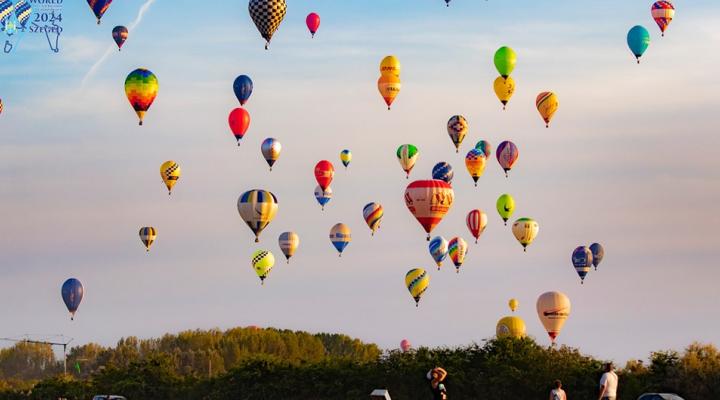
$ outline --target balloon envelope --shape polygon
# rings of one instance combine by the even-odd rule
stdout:
[[[555,291],[542,293],[537,299],[536,308],[538,316],[552,341],[554,343],[570,314],[571,308],[571,304],[569,299],[565,294]]]
[[[241,108],[236,108],[231,111],[228,118],[228,122],[232,132],[237,141],[238,145],[240,144],[240,140],[244,137],[249,127],[250,123],[250,115],[245,109]]]
[[[473,148],[467,154],[465,158],[465,162],[466,168],[468,172],[473,180],[476,186],[479,178],[483,175],[486,165],[486,158],[483,152],[479,149]]]
[[[406,173],[406,178],[409,178],[409,173],[413,168],[417,160],[419,153],[417,147],[411,144],[405,144],[398,147],[396,154],[399,162],[401,166]]]
[[[476,143],[475,148],[482,151],[485,156],[486,157],[490,157],[492,154],[492,147],[490,143],[485,140],[481,140]]]
[[[499,214],[507,226],[507,220],[511,217],[514,212],[515,204],[514,200],[511,195],[507,194],[502,194],[498,199],[496,203],[496,208]]]
[[[109,7],[113,0],[87,0],[87,2],[97,19],[97,24],[101,24],[100,23],[102,17]]]
[[[515,82],[512,77],[509,76],[505,78],[501,77],[496,78],[493,84],[493,88],[496,95],[499,100],[503,106],[503,110],[513,95],[515,88]]]
[[[576,271],[581,280],[581,284],[583,282],[587,274],[589,273],[593,258],[591,250],[587,247],[583,246],[579,246],[572,252],[571,260]]]
[[[324,205],[326,205],[332,198],[333,193],[331,187],[327,187],[324,191],[320,186],[316,186],[314,193],[317,201],[321,206],[324,211]]]
[[[674,17],[675,10],[674,7],[670,1],[656,1],[651,7],[651,14],[656,23],[660,29],[663,37],[665,31],[670,23]]]
[[[520,339],[526,336],[526,326],[523,320],[516,316],[506,316],[499,320],[496,326],[496,335],[498,338],[509,337]]]
[[[466,118],[461,115],[456,115],[451,117],[448,121],[447,126],[447,130],[448,134],[456,149],[456,152],[459,152],[459,148],[463,141],[468,131],[469,126]]]
[[[265,49],[268,49],[269,44],[274,34],[277,30],[286,15],[286,0],[250,0],[248,6],[249,13],[261,36],[266,40]]]
[[[548,127],[550,122],[558,108],[559,104],[557,97],[554,93],[550,92],[541,92],[536,98],[536,107],[538,111]]]
[[[412,182],[406,189],[404,199],[408,209],[421,225],[428,234],[427,239],[430,240],[430,233],[441,221],[451,207],[454,199],[454,193],[452,187],[448,184],[439,180],[422,180]]]
[[[425,270],[421,268],[411,269],[406,275],[405,278],[405,283],[406,287],[415,301],[417,307],[422,296],[425,292],[429,286],[430,278]]]
[[[448,255],[448,241],[441,236],[436,236],[430,240],[429,245],[429,251],[433,259],[436,263],[438,267],[438,271],[440,269],[442,262]]]
[[[324,160],[320,160],[316,165],[314,169],[314,173],[316,180],[321,188],[324,190],[328,188],[334,176],[334,167],[330,161]]]
[[[331,228],[329,237],[331,242],[338,252],[340,256],[345,248],[351,241],[351,233],[350,228],[346,225],[342,223],[338,223]]]
[[[401,89],[401,82],[398,76],[391,75],[381,75],[377,83],[378,90],[386,103],[389,111],[392,104],[399,93]]]
[[[153,227],[142,227],[139,231],[139,235],[142,242],[145,246],[147,251],[149,252],[151,246],[155,240],[157,235],[157,230]]]
[[[272,193],[268,191],[255,189],[243,193],[238,199],[237,206],[240,216],[252,231],[255,235],[255,242],[259,242],[259,236],[262,231],[274,218],[278,209],[278,202],[276,196]]]
[[[513,234],[524,249],[533,242],[537,235],[539,230],[539,224],[534,220],[530,218],[521,218],[516,220],[512,227]]]
[[[346,149],[345,149],[341,151],[340,156],[341,161],[343,165],[347,168],[347,167],[350,163],[352,159],[352,154],[350,150]]]
[[[410,350],[412,346],[411,347],[411,343],[406,339],[403,339],[400,344],[400,347],[403,352],[406,352]]]
[[[484,231],[487,225],[488,219],[487,214],[481,210],[477,209],[472,209],[467,215],[466,220],[466,224],[472,235],[475,239],[475,244],[480,236]]]
[[[519,152],[517,146],[510,141],[504,141],[498,146],[496,156],[498,161],[500,165],[503,169],[507,178],[507,173],[511,170],[514,164],[517,160],[519,156]]]
[[[179,164],[171,160],[168,160],[161,165],[160,170],[160,175],[168,190],[168,194],[171,194],[172,189],[179,179],[181,175],[181,169],[179,166]]]
[[[234,80],[233,85],[233,90],[236,97],[242,106],[249,100],[253,90],[253,83],[250,77],[246,75],[240,75]]]
[[[266,138],[261,145],[261,152],[266,161],[269,166],[271,171],[274,164],[279,158],[282,148],[281,144],[277,139],[273,138]]]
[[[456,268],[456,272],[459,273],[459,270],[463,263],[466,255],[468,246],[466,242],[463,238],[459,237],[455,237],[450,240],[448,246],[448,253]]]
[[[64,282],[61,288],[61,295],[64,302],[67,308],[71,315],[71,320],[74,319],[74,316],[82,300],[84,293],[84,289],[80,281],[74,278],[70,278]]]
[[[112,31],[112,35],[113,39],[117,45],[119,50],[121,49],[127,39],[128,35],[128,29],[124,26],[116,26]]]
[[[627,35],[627,42],[630,49],[633,54],[636,58],[638,63],[640,63],[640,58],[644,53],[648,47],[650,43],[650,38],[649,33],[645,27],[637,25],[630,29]]]
[[[288,263],[290,259],[294,254],[299,245],[300,241],[298,234],[294,232],[284,232],[280,234],[278,240],[278,244]]]
[[[125,91],[128,100],[138,116],[139,120],[139,125],[143,125],[143,120],[146,113],[149,109],[157,96],[159,85],[157,77],[149,70],[142,68],[138,68],[130,73],[125,80]]]
[[[604,249],[602,245],[598,243],[594,243],[589,246],[589,247],[592,253],[593,258],[592,262],[596,271],[598,266],[602,260],[604,256]]]
[[[401,65],[397,57],[392,55],[384,57],[381,61],[379,68],[381,76],[387,75],[388,76],[393,76],[399,78],[401,70]]]
[[[252,254],[251,259],[251,263],[252,267],[261,281],[263,285],[265,280],[272,269],[274,265],[275,261],[274,255],[270,251],[264,250],[258,250]]]
[[[518,300],[514,298],[513,298],[509,300],[508,305],[512,312],[516,311],[517,307],[518,309],[519,304]]]
[[[374,235],[375,231],[379,228],[381,220],[384,214],[384,210],[382,206],[378,203],[371,202],[365,205],[363,209],[363,216],[368,226],[371,230],[371,234]]]
[[[515,67],[517,58],[516,54],[513,49],[509,47],[503,46],[496,51],[494,55],[494,62],[495,66],[501,77],[506,78],[511,74]]]
[[[433,179],[443,181],[449,184],[451,184],[454,176],[454,172],[452,166],[446,162],[439,162],[433,167],[431,175]]]
[[[306,24],[310,32],[312,37],[314,37],[314,35],[317,31],[320,25],[320,16],[316,13],[312,13],[308,14],[306,18]]]

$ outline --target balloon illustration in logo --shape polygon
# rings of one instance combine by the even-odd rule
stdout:
[[[456,273],[459,273],[461,267],[464,261],[467,251],[468,247],[466,242],[463,238],[459,237],[455,237],[450,240],[448,246],[448,253],[456,268]]]
[[[234,80],[233,85],[233,89],[234,93],[240,104],[240,105],[244,105],[249,99],[252,94],[253,88],[253,83],[250,77],[246,75],[240,75]]]
[[[536,307],[538,316],[553,344],[560,333],[566,321],[570,314],[571,308],[571,304],[569,298],[561,292],[554,291],[541,294],[537,300]]]
[[[507,194],[502,194],[498,199],[496,203],[496,208],[499,214],[503,220],[507,227],[507,220],[511,217],[514,212],[515,204],[514,200],[511,195]]]
[[[273,35],[277,30],[286,15],[286,0],[250,0],[248,6],[249,13],[261,36],[266,40],[265,49],[267,50]]]
[[[597,268],[604,256],[604,250],[603,246],[599,243],[594,243],[589,246],[589,247],[592,253],[593,258],[592,262],[594,266],[595,270],[597,270]]]
[[[439,162],[433,167],[432,172],[432,178],[436,180],[440,180],[445,182],[451,184],[454,176],[454,172],[452,166],[446,162]]]
[[[468,123],[464,116],[459,115],[455,115],[450,118],[447,124],[447,130],[448,134],[456,149],[456,153],[459,153],[459,148],[463,141],[468,131]]]
[[[264,228],[273,220],[278,210],[278,202],[276,196],[272,193],[268,191],[254,189],[256,190],[250,190],[242,194],[238,199],[237,206],[240,216],[255,235],[255,243],[259,242],[259,236]]]
[[[139,231],[139,235],[142,242],[146,248],[146,252],[149,252],[151,246],[155,240],[157,235],[157,230],[153,227],[142,227]]]
[[[430,281],[430,277],[424,269],[420,268],[416,268],[410,270],[405,277],[405,283],[406,287],[415,301],[416,303],[417,308],[422,296],[425,292],[429,286]]]
[[[530,218],[521,218],[516,220],[512,227],[513,234],[521,245],[523,246],[523,250],[526,251],[527,250],[527,246],[531,244],[537,236],[539,229],[539,224],[534,220]]]
[[[550,92],[542,92],[537,96],[536,101],[536,106],[538,111],[546,124],[546,128],[548,128],[550,122],[558,108],[559,105],[557,97],[554,93]]]
[[[320,17],[317,13],[311,12],[313,13],[308,14],[306,18],[306,25],[311,34],[311,36],[313,39],[315,34],[319,28],[320,24]]]
[[[74,316],[82,300],[84,294],[84,290],[83,286],[80,281],[74,278],[70,278],[64,282],[61,288],[61,295],[64,302],[67,308],[71,315],[71,320],[74,320]]]
[[[323,190],[320,186],[316,186],[314,193],[317,201],[321,206],[321,210],[324,210],[324,205],[326,205],[332,198],[333,193],[331,188],[329,187]]]
[[[341,257],[342,254],[347,245],[351,242],[351,233],[350,228],[346,225],[342,223],[338,223],[332,227],[330,233],[329,237],[331,242],[338,252],[338,256]]]
[[[248,112],[243,108],[236,108],[231,111],[228,118],[228,122],[231,130],[233,134],[236,139],[238,146],[240,146],[240,142],[246,133],[249,127],[250,123],[250,116]]]
[[[640,58],[644,53],[647,49],[650,43],[650,38],[649,33],[645,27],[637,25],[630,29],[627,35],[627,42],[630,49],[633,54],[636,58],[638,65],[640,62]]]
[[[291,257],[293,256],[299,245],[300,241],[298,234],[294,232],[284,232],[279,235],[278,242],[279,246],[282,252],[286,258],[288,264]]]
[[[408,209],[421,225],[427,234],[427,240],[430,241],[430,233],[441,221],[451,207],[454,199],[454,193],[452,187],[448,184],[439,180],[422,180],[412,182],[406,189],[404,199]]]
[[[440,270],[443,260],[447,257],[448,253],[448,241],[441,236],[435,236],[429,243],[429,251],[433,259],[436,263],[438,267],[438,270]]]
[[[468,214],[466,218],[466,224],[472,235],[475,239],[475,243],[477,243],[480,236],[484,231],[487,225],[488,218],[486,213],[478,209],[472,209]]]
[[[320,160],[316,165],[314,169],[314,173],[316,180],[321,188],[324,190],[328,188],[334,176],[334,167],[330,161],[324,160]]]
[[[128,100],[135,111],[139,119],[139,125],[143,125],[144,116],[153,103],[158,93],[159,85],[157,77],[149,70],[142,68],[138,68],[130,73],[125,80],[125,90]]]
[[[514,164],[517,160],[519,156],[519,152],[517,146],[513,143],[509,141],[504,141],[498,146],[496,156],[498,161],[500,165],[503,169],[506,177],[508,177],[508,173],[512,168]]]
[[[267,138],[262,142],[261,147],[261,152],[266,161],[269,166],[271,172],[274,164],[279,158],[282,148],[281,144],[277,139],[273,138]]]
[[[409,175],[415,164],[419,155],[417,147],[411,144],[405,144],[398,147],[397,152],[397,157],[400,164],[403,169],[406,173],[406,179],[409,179]]]
[[[375,231],[380,227],[380,223],[384,213],[383,206],[377,203],[372,202],[365,205],[363,209],[363,216],[368,226],[371,230],[371,235],[374,236]]]
[[[579,246],[572,252],[571,260],[576,271],[581,280],[582,285],[586,276],[590,272],[590,268],[592,265],[593,260],[592,251],[587,247],[583,246]]]
[[[264,250],[257,250],[252,254],[251,259],[251,264],[253,269],[261,281],[261,285],[264,285],[264,281],[267,277],[272,269],[274,265],[275,261],[274,255],[270,251]]]
[[[170,160],[163,163],[160,168],[160,175],[168,190],[168,195],[172,195],[171,194],[172,189],[179,179],[181,175],[181,170],[179,166],[176,162]]]

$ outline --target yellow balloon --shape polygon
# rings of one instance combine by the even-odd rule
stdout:
[[[384,58],[381,62],[379,67],[381,75],[383,76],[387,75],[388,76],[400,77],[401,69],[401,65],[398,59],[394,55],[389,55]]]
[[[252,266],[261,281],[261,285],[263,285],[265,280],[270,272],[274,265],[275,261],[274,255],[270,252],[265,250],[258,250],[252,255],[251,262]]]
[[[172,189],[179,179],[181,175],[181,170],[178,164],[171,160],[163,163],[160,168],[160,173],[163,180],[167,188],[170,196]]]
[[[471,149],[466,156],[465,160],[466,168],[474,182],[475,186],[477,186],[477,182],[479,178],[483,175],[486,165],[486,158],[484,154],[481,150],[477,149]]]
[[[519,303],[517,299],[513,298],[509,300],[508,304],[512,312],[515,312],[519,305]]]
[[[536,101],[536,106],[541,116],[545,122],[547,127],[549,127],[550,120],[552,119],[559,106],[558,97],[552,92],[542,92],[537,96]]]
[[[534,220],[530,218],[520,218],[513,224],[512,229],[514,235],[523,247],[525,252],[527,246],[533,242],[537,235],[539,230],[539,224]]]
[[[571,304],[569,298],[564,294],[560,292],[546,292],[539,296],[536,305],[537,313],[553,344],[555,341],[570,314],[571,308]]]
[[[515,83],[512,77],[508,76],[507,78],[499,77],[496,78],[493,85],[495,93],[497,97],[503,105],[503,110],[505,110],[505,107],[513,95],[515,88]]]
[[[518,339],[520,339],[526,336],[526,326],[523,320],[516,316],[506,316],[499,320],[496,326],[496,334],[498,338],[507,337],[512,337]]]
[[[421,268],[417,268],[409,271],[406,275],[405,280],[405,284],[411,295],[414,299],[417,307],[422,296],[428,287],[429,286],[430,278],[426,271]]]
[[[391,105],[396,97],[399,93],[401,88],[401,83],[399,78],[393,75],[382,75],[378,80],[377,86],[380,93],[387,105],[389,111]]]

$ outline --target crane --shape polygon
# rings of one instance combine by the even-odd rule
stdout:
[[[8,341],[16,343],[22,343],[41,344],[53,346],[62,346],[63,354],[63,366],[64,374],[67,375],[67,346],[75,339],[71,338],[66,339],[70,339],[63,342],[57,342],[37,340],[30,339],[29,337],[26,337],[22,339],[8,338],[0,338],[0,340],[4,341]],[[62,338],[66,338],[63,335],[57,335]]]

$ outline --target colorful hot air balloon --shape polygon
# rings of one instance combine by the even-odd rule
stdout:
[[[324,190],[328,188],[334,176],[334,167],[330,161],[324,160],[320,160],[316,165],[314,169],[314,173],[316,180],[321,188]]]
[[[486,158],[489,158],[492,154],[492,147],[489,142],[484,140],[481,140],[476,143],[475,148],[482,151]]]
[[[415,164],[419,155],[417,147],[411,144],[405,144],[398,147],[396,154],[401,166],[406,173],[406,179],[409,179],[409,175]]]
[[[630,29],[627,35],[627,43],[631,51],[636,58],[638,65],[640,62],[640,58],[644,53],[648,47],[650,43],[650,37],[649,33],[645,27],[637,25]]]
[[[579,246],[572,252],[571,260],[575,269],[581,280],[582,285],[586,276],[590,271],[591,266],[593,261],[592,251],[587,247],[583,246]]]
[[[401,82],[399,77],[392,75],[386,74],[388,75],[382,75],[378,80],[377,84],[378,90],[386,103],[389,111],[391,109],[391,105],[396,97],[399,93],[401,89]]]
[[[267,138],[262,142],[261,147],[261,152],[267,163],[269,165],[270,171],[272,171],[272,167],[279,158],[282,148],[281,143],[277,139],[273,138]]]
[[[363,216],[368,226],[371,230],[371,236],[374,236],[375,231],[380,227],[380,223],[383,216],[384,212],[382,205],[377,203],[372,202],[365,205],[363,209]]]
[[[251,263],[252,267],[261,281],[261,285],[264,285],[264,281],[267,277],[272,269],[274,265],[275,261],[274,255],[270,251],[264,250],[257,250],[252,254],[251,259]]]
[[[670,23],[674,17],[675,10],[673,4],[669,1],[656,1],[651,7],[651,14],[661,31],[661,36],[664,36],[664,33]]]
[[[234,93],[240,104],[240,105],[244,105],[249,99],[252,93],[253,89],[253,83],[250,77],[246,75],[240,75],[234,80],[233,85],[233,89]]]
[[[554,291],[544,293],[538,297],[536,306],[538,317],[545,328],[554,345],[556,339],[570,314],[571,308],[571,304],[569,299],[564,293]]]
[[[454,237],[449,241],[448,248],[448,253],[456,268],[456,273],[459,273],[460,268],[464,261],[467,251],[468,247],[466,242],[463,238],[459,237]]]
[[[517,160],[519,156],[519,152],[517,146],[513,142],[509,141],[504,141],[498,146],[496,156],[498,161],[500,165],[503,169],[507,178],[508,175],[508,171],[510,171]]]
[[[255,189],[245,192],[238,198],[237,206],[240,216],[249,227],[255,235],[255,243],[259,242],[259,236],[262,231],[274,218],[278,209],[278,202],[276,196],[272,193],[268,191]]]
[[[317,201],[321,206],[321,210],[324,210],[324,205],[326,205],[332,198],[333,193],[331,187],[327,187],[324,191],[320,186],[316,186],[314,193]]]
[[[142,227],[139,231],[139,235],[142,242],[146,248],[146,252],[149,252],[151,246],[155,240],[157,235],[157,230],[153,227]]]
[[[518,241],[523,247],[524,251],[526,251],[527,246],[531,244],[537,236],[539,229],[539,224],[534,220],[530,218],[521,218],[516,220],[512,227],[512,231],[514,235]]]
[[[511,217],[514,212],[515,204],[514,200],[511,195],[507,194],[502,194],[498,199],[496,203],[496,208],[499,214],[503,220],[507,227],[507,220]]]
[[[516,64],[517,56],[513,49],[507,46],[503,46],[498,49],[495,53],[494,58],[494,63],[497,70],[502,78],[508,78],[514,69]]]
[[[351,241],[351,233],[350,228],[346,225],[342,223],[338,223],[331,228],[330,232],[329,237],[333,245],[339,253],[339,257],[341,257],[342,253],[346,247]]]
[[[443,260],[447,257],[448,253],[448,242],[441,236],[435,236],[429,243],[429,251],[432,257],[438,266],[439,271]]]
[[[416,307],[418,307],[420,299],[429,286],[430,281],[430,277],[424,269],[420,268],[416,268],[409,271],[408,272],[405,277],[405,284],[408,290],[416,303]]]
[[[113,39],[117,45],[120,52],[121,48],[124,44],[127,39],[128,35],[128,29],[124,26],[116,26],[112,31],[112,35]]]
[[[250,116],[248,112],[243,108],[234,108],[230,113],[228,118],[228,122],[231,130],[233,134],[236,139],[238,146],[240,146],[240,142],[246,133],[249,127],[250,123]]]
[[[503,106],[503,110],[505,110],[507,104],[513,95],[515,88],[515,83],[512,77],[509,76],[505,78],[501,77],[497,77],[494,82],[493,87],[495,93],[497,97]]]
[[[512,312],[515,312],[519,305],[518,299],[512,298],[508,301],[508,305]]]
[[[300,241],[298,234],[294,232],[284,232],[280,234],[278,240],[280,249],[286,258],[288,265],[290,259],[294,254],[296,250],[299,245]]]
[[[448,184],[439,180],[421,180],[413,182],[407,186],[404,197],[406,205],[409,210],[421,225],[427,234],[427,239],[429,242],[431,232],[447,213],[451,207],[454,199],[454,193],[452,187]]]
[[[464,116],[456,115],[451,117],[448,121],[447,126],[447,130],[448,134],[456,149],[456,153],[459,152],[459,148],[463,141],[468,131],[468,123]]]
[[[549,127],[550,121],[557,110],[559,105],[557,97],[554,93],[550,92],[541,92],[536,98],[536,106],[538,111],[546,124],[546,128]]]
[[[472,209],[468,214],[466,218],[466,224],[473,237],[475,238],[475,243],[477,243],[480,236],[484,231],[487,225],[488,219],[487,214],[482,211],[478,209]]]
[[[84,290],[83,286],[80,281],[74,278],[70,278],[63,283],[61,290],[61,295],[64,302],[67,308],[71,315],[71,320],[73,320],[76,312],[82,300],[84,294]]]
[[[393,76],[399,78],[401,70],[401,65],[398,59],[392,55],[384,57],[380,64],[379,71],[380,69],[381,76]]]
[[[314,38],[314,35],[317,31],[320,25],[320,17],[317,13],[311,12],[313,13],[308,14],[306,18],[306,24],[311,34],[312,38]]]
[[[411,344],[407,339],[403,339],[400,343],[400,347],[403,352],[407,352],[408,351],[412,348]]]
[[[473,148],[467,154],[465,158],[465,162],[466,168],[468,172],[473,180],[476,187],[477,187],[477,182],[484,172],[486,164],[486,158],[483,152],[479,149]]]
[[[97,19],[97,23],[99,26],[102,17],[109,7],[113,0],[87,0],[87,2]]]
[[[449,163],[445,162],[439,162],[433,167],[431,175],[433,179],[440,180],[445,182],[451,184],[454,176],[454,172],[452,167]]]
[[[266,41],[265,48],[267,51],[272,37],[280,25],[284,18],[286,13],[286,0],[250,0],[248,6],[249,13],[259,32]]]
[[[138,116],[139,120],[139,125],[143,125],[143,120],[146,113],[154,101],[158,92],[159,86],[157,77],[149,70],[142,68],[138,68],[130,73],[125,80],[125,90],[128,100]]]
[[[597,270],[597,268],[604,256],[604,249],[602,245],[598,243],[594,243],[589,246],[589,248],[592,253],[593,258],[592,260],[595,270]]]
[[[526,326],[524,322],[520,317],[514,316],[506,316],[499,320],[496,326],[496,335],[498,338],[509,337],[517,339],[525,338],[526,334]]]
[[[343,149],[340,154],[340,159],[346,170],[352,159],[352,154],[350,150],[346,149]]]
[[[170,160],[163,163],[160,168],[160,175],[168,190],[168,194],[171,195],[172,189],[179,179],[181,175],[181,169],[177,163],[171,160]]]

